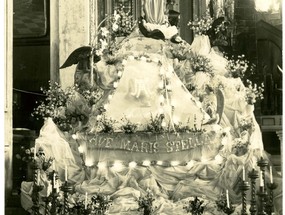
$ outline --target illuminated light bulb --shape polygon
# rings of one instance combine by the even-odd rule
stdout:
[[[165,99],[163,95],[160,95],[159,98],[159,102],[162,103],[166,100]]]
[[[79,153],[83,153],[84,151],[82,146],[79,146],[78,149]]]
[[[112,168],[116,171],[121,171],[124,167],[123,163],[120,161],[115,161]]]
[[[73,134],[72,137],[75,141],[78,137],[77,134]]]
[[[189,168],[192,168],[196,162],[193,160],[192,160],[188,162],[186,166]]]
[[[215,161],[219,162],[217,163],[222,163],[224,159],[223,158],[220,154],[217,154],[215,157]]]
[[[122,61],[122,65],[125,65],[127,62],[125,59]],[[119,75],[119,77],[120,77],[120,76]]]
[[[158,86],[160,90],[161,89],[164,89],[164,85],[163,81],[160,81]]]
[[[102,115],[97,115],[96,118],[97,120],[101,120],[102,119]]]
[[[159,165],[163,165],[163,161],[157,161],[156,164]]]
[[[113,95],[109,95],[108,98],[110,101],[113,97]]]
[[[145,166],[150,166],[151,164],[152,163],[148,160],[144,160],[146,161],[143,161],[142,165]]]
[[[177,125],[179,124],[179,120],[177,116],[173,116],[173,123]]]
[[[107,164],[106,162],[98,162],[97,166],[99,169],[103,169],[106,168]]]
[[[93,164],[93,160],[91,159],[87,159],[85,160],[85,164],[87,167],[91,167]]]
[[[178,166],[180,164],[179,161],[171,161],[170,165],[171,163],[171,166],[175,167],[173,166]]]
[[[137,163],[133,161],[129,163],[129,167],[131,168],[135,168],[137,165]]]
[[[114,82],[113,85],[114,88],[117,88],[118,87],[118,83],[116,82]]]
[[[122,72],[120,70],[117,74],[118,77],[121,77],[122,76]]]

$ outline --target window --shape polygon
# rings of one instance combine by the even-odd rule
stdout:
[[[13,38],[41,37],[46,35],[47,31],[47,15],[46,11],[47,5],[46,0],[13,0]]]

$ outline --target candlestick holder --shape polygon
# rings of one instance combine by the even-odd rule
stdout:
[[[228,215],[232,214],[235,210],[235,206],[234,208],[231,203],[229,208],[227,207],[222,211]]]
[[[227,198],[225,193],[222,193],[221,197],[216,201],[216,204],[219,211],[223,211],[225,213],[229,215],[231,214],[235,211],[235,207],[232,205],[230,201],[228,202],[227,203]],[[229,208],[228,206],[229,203]]]
[[[273,210],[273,190],[277,188],[278,185],[274,183],[267,183],[267,186],[269,190],[267,191],[269,192],[268,195],[267,201],[268,200],[266,204],[265,209],[267,213],[267,214],[271,214]]]
[[[249,171],[248,177],[250,178],[251,182],[251,204],[250,211],[251,215],[256,215],[257,209],[256,192],[256,180],[258,177],[258,173],[254,168],[250,173]]]
[[[265,183],[265,169],[268,165],[268,161],[266,160],[265,160],[262,156],[258,162],[257,161],[257,166],[259,166],[261,171],[262,171],[263,181],[264,179],[264,185]]]
[[[257,194],[259,198],[258,197],[259,201],[258,208],[258,213],[256,214],[261,215],[266,215],[265,208],[266,203],[266,199],[267,195],[265,190],[264,187],[260,187],[260,189],[258,193]]]
[[[47,215],[49,215],[49,204],[51,201],[50,197],[46,196],[48,197],[42,197],[42,199],[45,204],[45,210],[44,214]]]
[[[52,191],[50,195],[51,205],[50,214],[52,215],[56,215],[57,213],[56,208],[57,210],[58,197],[59,195],[57,191],[57,187],[55,186],[55,182],[56,183],[58,179],[58,175],[56,171],[54,169],[53,171],[49,173],[48,178],[51,181],[52,185]]]
[[[34,158],[32,167],[34,171],[33,186],[32,195],[31,195],[33,203],[32,209],[35,215],[39,215],[39,207],[40,209],[39,202],[39,193],[43,188],[43,186],[39,185],[39,171],[40,169],[38,163],[36,159],[35,160]]]
[[[246,196],[246,191],[250,189],[249,183],[245,181],[242,181],[242,182],[239,187],[241,191],[242,195],[242,208],[241,215],[247,215],[247,211]]]
[[[65,215],[69,214],[68,199],[68,193],[69,193],[73,191],[73,186],[69,185],[67,181],[64,181],[66,182],[62,185],[61,189],[64,193],[64,213]]]

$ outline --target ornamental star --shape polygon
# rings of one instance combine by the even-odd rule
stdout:
[[[147,50],[151,50],[153,48],[149,45],[145,45],[145,49]]]
[[[133,46],[130,44],[129,43],[126,47],[126,50],[130,51]]]

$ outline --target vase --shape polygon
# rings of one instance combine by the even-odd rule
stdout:
[[[209,38],[207,35],[195,35],[194,38],[193,43],[192,41],[191,48],[192,52],[193,52],[200,55],[207,55],[209,54],[211,50],[211,46]]]

